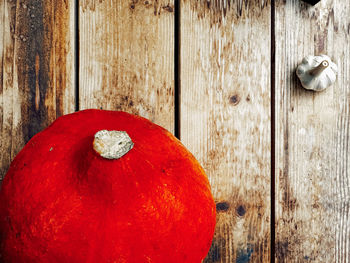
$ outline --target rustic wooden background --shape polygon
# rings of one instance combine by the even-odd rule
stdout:
[[[350,0],[323,0],[314,7],[298,0],[175,0],[61,0],[0,0],[0,178],[4,176],[12,159],[29,139],[61,115],[82,109],[95,108],[123,110],[144,116],[172,131],[195,155],[207,171],[217,205],[217,225],[212,247],[204,263],[225,262],[229,263],[264,262],[350,262],[350,124]],[[326,53],[338,64],[340,73],[334,86],[321,93],[316,93],[302,89],[295,75],[295,68],[305,55]]]

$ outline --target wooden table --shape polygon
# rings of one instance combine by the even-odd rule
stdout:
[[[350,85],[350,0],[323,0],[315,6],[296,0],[279,1],[261,0],[146,0],[142,1],[72,0],[57,1],[51,0],[0,0],[0,95],[1,141],[0,175],[4,176],[11,160],[32,136],[47,126],[60,115],[88,108],[123,110],[144,116],[172,131],[196,156],[207,172],[217,204],[217,225],[212,247],[205,262],[350,262],[350,256]],[[304,90],[297,79],[295,69],[305,55],[326,53],[338,64],[340,72],[335,86],[319,93]]]

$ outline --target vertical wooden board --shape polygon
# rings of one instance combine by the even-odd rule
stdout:
[[[80,3],[79,15],[80,43],[80,72],[79,77],[80,97],[80,109],[93,108],[98,108],[114,110],[121,110],[140,115],[149,119],[171,131],[174,129],[174,11],[173,0],[149,1],[114,1],[84,0]]]
[[[217,224],[213,243],[205,262],[269,262],[270,258],[270,106],[270,37],[270,22],[271,6],[270,1],[192,1],[182,0],[181,5],[181,63],[181,79],[180,116],[181,140],[196,156],[206,171],[212,187],[212,191],[217,204]]]
[[[314,7],[296,0],[276,2],[276,74],[275,78],[276,86],[275,106],[276,112],[276,262],[349,262],[350,258],[350,157],[349,153],[350,89],[350,1],[323,0]],[[306,55],[328,54],[339,67],[339,75],[335,85],[322,92],[316,93],[302,88],[295,74],[296,67]]]
[[[74,85],[74,0],[58,1],[24,0],[20,1],[8,0],[1,0],[0,5],[0,62],[0,116],[1,120],[0,131],[0,152],[0,180],[5,174],[11,161],[18,152],[31,137],[50,124],[57,116],[74,111],[74,96],[75,92]]]

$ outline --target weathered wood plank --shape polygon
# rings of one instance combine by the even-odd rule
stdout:
[[[217,207],[217,227],[212,247],[205,262],[269,262],[270,258],[270,112],[270,22],[271,6],[270,1],[194,1],[182,0],[181,5],[181,44],[181,89],[181,115],[181,140],[190,149],[203,165],[209,177]]]
[[[30,138],[47,126],[59,115],[74,111],[74,4],[73,0],[62,1],[22,0],[24,1],[2,0],[0,4],[0,60],[0,115],[1,121],[0,130],[1,137],[0,153],[0,179],[4,176],[12,159]]]
[[[314,7],[296,0],[276,1],[276,99],[275,103],[276,111],[276,262],[350,262],[350,156],[349,152],[350,90],[350,1],[323,0]],[[334,86],[320,93],[303,90],[294,71],[305,55],[327,54],[339,65],[340,76]]]
[[[166,128],[172,132],[174,128],[174,11],[173,0],[149,1],[112,1],[82,0],[80,4],[79,18],[80,40],[80,109],[91,108],[99,108],[125,111],[143,116]]]

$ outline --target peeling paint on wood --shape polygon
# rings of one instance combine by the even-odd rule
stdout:
[[[0,27],[0,57],[1,63],[0,102],[0,114],[2,118],[1,131],[1,137],[0,178],[4,176],[8,168],[10,162],[18,152],[31,137],[49,125],[56,117],[74,110],[74,58],[74,8],[73,1],[51,1],[31,0],[19,1],[5,0],[0,2],[0,15],[2,23]]]
[[[194,154],[199,160],[208,174],[214,196],[217,202],[217,226],[212,246],[205,262],[268,262],[270,258],[270,107],[270,23],[271,3],[264,1],[192,1],[182,0],[181,5],[181,44],[181,89],[181,112],[180,116],[181,140]]]
[[[349,151],[350,93],[350,36],[348,30],[350,11],[350,1],[324,0],[313,7],[298,0],[276,1],[276,74],[275,78],[276,86],[276,205],[276,262],[348,262],[350,255],[349,239],[350,235],[349,193],[350,159]],[[295,70],[297,66],[306,55],[316,55],[321,53],[329,55],[339,67],[340,72],[335,85],[320,93],[304,90],[296,77]]]
[[[269,9],[270,3],[268,0],[197,0],[195,1],[183,0],[191,3],[191,7],[196,13],[198,18],[211,17],[212,21],[221,22],[224,17],[229,16],[242,19],[247,18],[250,16],[261,16],[261,10],[265,8]]]
[[[80,2],[80,81],[80,103],[81,109],[94,108],[121,110],[145,117],[171,131],[174,129],[174,1],[103,1],[85,0]]]

